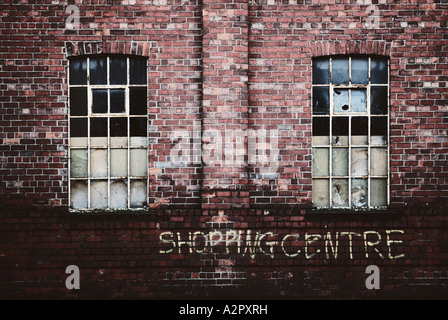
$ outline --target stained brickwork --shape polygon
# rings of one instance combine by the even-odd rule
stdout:
[[[448,297],[448,161],[448,61],[447,4],[442,1],[294,0],[83,0],[3,0],[0,12],[0,155],[0,297],[61,298],[163,298],[171,297],[366,298],[390,297],[429,298]],[[148,211],[143,213],[69,213],[68,116],[68,58],[114,54],[148,57],[148,108],[149,178]],[[336,55],[386,56],[390,62],[389,102],[390,128],[390,205],[387,211],[358,212],[312,211],[312,58]],[[369,291],[365,285],[367,265],[377,265],[381,272],[381,289]],[[81,273],[81,290],[68,290],[65,286],[67,265],[77,265]]]

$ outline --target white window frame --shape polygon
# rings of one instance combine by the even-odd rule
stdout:
[[[110,55],[96,55],[94,56],[87,56],[73,59],[86,59],[87,67],[87,83],[82,85],[70,85],[70,63],[72,59],[68,59],[67,63],[68,87],[68,148],[69,152],[68,157],[68,204],[70,212],[89,212],[98,211],[105,212],[128,211],[148,211],[149,196],[149,155],[148,130],[146,130],[145,142],[140,141],[137,145],[132,143],[131,130],[131,118],[145,118],[148,122],[148,114],[144,115],[130,115],[130,96],[129,92],[131,87],[148,87],[148,82],[146,79],[146,84],[130,84],[130,59],[135,58],[142,59],[145,57]],[[92,91],[95,89],[101,89],[105,90],[116,89],[125,89],[125,113],[110,113],[110,97],[108,100],[108,113],[92,113],[93,95]],[[87,88],[87,116],[71,116],[70,93],[70,88]],[[87,149],[87,178],[71,177],[71,154],[72,150],[81,149]],[[127,149],[127,177],[111,177],[111,149]],[[91,149],[103,149],[107,150],[107,177],[91,177]],[[107,145],[96,145],[92,146],[90,134],[91,118],[107,118]],[[126,208],[111,208],[111,180],[125,180],[127,184],[127,204]],[[116,85],[110,84],[110,58],[126,58],[127,74],[126,84],[120,85]],[[107,70],[107,84],[95,85],[90,84],[90,60],[97,58],[106,58]],[[120,145],[112,145],[111,141],[110,118],[127,118],[127,131],[126,142],[126,146]],[[97,181],[107,181],[107,208],[92,208],[91,197],[91,190],[92,180]],[[87,119],[87,145],[72,145],[71,130],[71,118],[83,118]],[[71,197],[72,195],[71,184],[76,181],[87,181],[87,208],[77,208],[75,209],[71,207]],[[146,176],[131,176],[131,149],[146,149]],[[131,207],[131,181],[146,181],[146,204],[142,207]],[[146,76],[148,73],[148,60],[145,59]],[[146,101],[148,101],[148,91],[147,89]]]
[[[344,55],[342,56],[336,56],[316,57],[312,59],[312,70],[314,70],[315,59],[329,59],[329,84],[312,84],[311,96],[312,106],[314,102],[313,87],[329,87],[329,115],[314,114],[312,109],[312,119],[320,117],[323,118],[329,118],[329,144],[320,144],[316,145],[312,142],[312,149],[317,148],[328,148],[329,154],[329,176],[312,176],[312,181],[319,179],[329,179],[329,188],[328,192],[329,200],[329,206],[320,207],[313,204],[313,208],[325,210],[357,210],[362,211],[376,209],[383,210],[388,208],[390,204],[390,109],[388,108],[387,116],[371,114],[371,87],[378,87],[382,86],[387,87],[387,100],[390,107],[390,60],[385,57],[354,55]],[[343,146],[348,148],[348,176],[333,176],[333,149],[336,148],[332,143],[333,131],[333,117],[349,117],[348,146]],[[366,89],[366,100],[367,108],[366,112],[354,112],[336,113],[334,109],[334,89]],[[382,146],[378,145],[372,146],[371,139],[371,120],[374,117],[387,117],[387,146]],[[352,177],[351,158],[351,154],[352,148],[367,148],[367,163],[368,167],[367,175]],[[366,145],[358,145],[352,144],[352,117],[359,117],[361,116],[368,117],[368,136]],[[339,85],[333,84],[332,75],[332,63],[335,58],[349,58],[349,84]],[[387,150],[387,176],[371,175],[371,148],[383,148]],[[368,59],[368,84],[352,84],[351,76],[352,58],[361,58]],[[367,179],[368,183],[367,188],[368,197],[366,207],[357,207],[352,205],[352,179]],[[371,206],[371,179],[387,179],[387,188],[386,192],[387,196],[386,205],[382,206]],[[348,206],[333,206],[333,200],[332,183],[334,179],[348,179]],[[381,58],[387,60],[387,84],[371,84],[371,62],[372,58]],[[351,94],[349,94],[349,107],[351,104]]]

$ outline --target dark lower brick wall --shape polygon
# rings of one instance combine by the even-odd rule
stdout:
[[[57,209],[24,208],[20,209],[3,209],[0,224],[0,297],[4,299],[22,298],[37,299],[141,299],[254,298],[285,299],[346,298],[350,299],[377,298],[448,298],[448,245],[447,218],[444,209],[414,208],[379,214],[351,214],[324,216],[306,210],[278,209],[266,209],[218,211],[208,210],[163,210],[142,214],[117,214],[73,215]],[[378,265],[380,272],[380,289],[367,290],[365,283],[367,265]],[[64,272],[68,265],[77,265],[80,270],[80,289],[67,290],[65,281],[69,275]]]

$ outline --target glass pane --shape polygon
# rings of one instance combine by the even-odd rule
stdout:
[[[83,181],[73,181],[71,182],[70,193],[70,207],[73,209],[86,209],[88,206],[88,191],[87,182]]]
[[[351,196],[352,206],[357,207],[367,207],[368,205],[368,183],[367,179],[352,179],[351,186]]]
[[[107,84],[107,62],[106,64],[107,59],[105,58],[91,58],[90,61],[90,84],[94,85],[103,84]]]
[[[313,84],[329,84],[329,59],[319,59],[313,61]]]
[[[377,85],[376,87],[372,86],[371,89],[371,113],[377,115],[387,115],[388,113],[388,88],[384,86],[378,87]]]
[[[144,59],[130,59],[130,84],[146,84],[147,82],[147,75],[146,60]]]
[[[70,150],[70,176],[73,178],[84,178],[88,176],[88,162],[87,149],[74,149]]]
[[[343,84],[349,84],[349,59],[347,58],[333,58],[332,61],[332,83],[336,85]]]
[[[87,116],[87,88],[71,88],[70,91],[70,115],[73,116]]]
[[[118,85],[127,84],[127,59],[125,58],[110,58],[110,84],[114,85]]]
[[[110,190],[110,207],[113,209],[122,209],[127,208],[127,185],[123,180],[119,180],[117,181],[111,181]]]
[[[107,208],[108,205],[107,200],[107,193],[108,195],[107,188],[108,188],[107,181],[93,181],[91,184],[91,208],[98,209],[103,208]]]
[[[353,148],[351,151],[351,174],[354,176],[367,176],[368,174],[368,150],[365,148]]]
[[[335,145],[348,145],[349,122],[349,117],[335,117],[333,118],[332,119],[332,144]]]
[[[374,84],[387,84],[388,82],[387,60],[383,59],[378,59],[372,58],[371,61],[371,83]]]
[[[130,114],[133,115],[147,115],[147,88],[145,87],[133,87],[135,88],[130,88]]]
[[[110,113],[125,113],[125,90],[123,89],[111,89],[110,92]]]
[[[92,97],[93,101],[92,106],[92,113],[107,113],[108,111],[108,91],[102,89],[98,90],[94,89],[96,90],[92,90]]]
[[[387,179],[371,179],[370,187],[370,205],[375,207],[378,206],[386,206],[387,204],[387,194],[388,190],[387,185]]]
[[[371,135],[374,136],[387,136],[388,132],[387,123],[387,117],[372,117],[371,120]]]
[[[108,171],[107,149],[91,149],[90,164],[90,176],[95,178],[106,177],[107,177]]]
[[[313,176],[329,176],[329,149],[327,148],[313,148],[312,151],[312,164]]]
[[[333,176],[348,176],[348,148],[333,148],[332,153],[332,172]]]
[[[130,196],[130,204],[131,208],[142,208],[146,206],[147,206],[147,185],[146,181],[142,180],[131,181]]]
[[[329,127],[330,129],[329,121],[330,117],[315,117],[314,119],[313,117],[312,131],[312,135],[315,136],[329,136]]]
[[[111,137],[125,137],[128,135],[127,130],[127,118],[122,117],[124,118],[111,118],[110,121],[110,131]]]
[[[329,188],[329,180],[327,179],[313,179],[312,192],[312,199],[314,206],[319,207],[329,207],[330,205]]]
[[[127,177],[128,175],[128,168],[127,164],[128,162],[127,149],[111,149],[110,161],[111,165],[111,176],[114,177]]]
[[[349,104],[349,90],[335,89],[334,90],[334,111],[338,113],[344,112],[348,112],[350,111]]]
[[[88,143],[88,139],[86,137],[78,138],[74,137],[76,138],[70,138],[70,147],[87,147]]]
[[[86,59],[73,59],[75,60],[70,60],[70,78],[69,76],[70,85],[86,85],[87,83],[87,63]]]
[[[348,207],[349,202],[348,199],[349,194],[348,193],[348,179],[334,179],[332,182],[332,194],[333,206],[336,207]]]
[[[108,138],[106,137],[92,137],[90,140],[90,146],[93,147],[102,147],[107,148],[108,144]]]
[[[357,89],[355,90],[351,90],[351,111],[354,112],[366,113],[367,109],[366,96],[366,90],[362,89]]]
[[[107,118],[91,118],[90,121],[90,131],[91,137],[106,137],[108,136],[108,132],[107,128],[108,124],[107,122]]]
[[[368,143],[368,118],[366,117],[354,117],[353,116],[352,121],[351,134],[352,144],[357,145],[367,145]]]
[[[75,137],[86,137],[88,136],[87,125],[87,119],[83,119],[74,118],[70,119],[70,135],[72,138]]]
[[[352,84],[367,84],[368,82],[368,59],[356,58],[352,58],[352,63],[351,67],[352,75],[352,79],[351,77]]]
[[[388,152],[386,148],[372,148],[371,151],[371,175],[376,176],[385,176],[389,173],[387,171],[388,163]]]
[[[314,87],[313,90],[313,114],[328,115],[329,113],[329,87]]]
[[[130,170],[131,176],[136,177],[143,177],[147,175],[148,164],[147,163],[148,157],[147,153],[147,149],[131,149],[130,159],[131,163]]]
[[[141,146],[146,147],[148,145],[148,141],[147,137],[131,137],[130,140],[131,146]]]
[[[131,136],[137,136],[146,137],[147,135],[147,118],[132,118],[130,119],[131,127]]]

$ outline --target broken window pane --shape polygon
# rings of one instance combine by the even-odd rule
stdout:
[[[336,85],[347,84],[349,84],[349,59],[347,58],[333,58],[332,61],[332,83]]]
[[[333,176],[348,176],[348,148],[333,148],[332,151],[332,170]]]
[[[349,90],[343,89],[334,89],[334,111],[338,113],[347,112],[351,111],[350,110],[349,103]]]
[[[103,84],[107,84],[107,62],[106,64],[107,59],[105,57],[103,58],[91,58],[90,61],[90,84],[97,85]]]
[[[371,83],[374,84],[387,84],[388,82],[387,60],[378,58],[372,58],[371,61]]]
[[[327,148],[313,148],[312,151],[312,162],[313,176],[328,176],[329,174],[329,149]]]
[[[349,122],[349,117],[335,117],[333,118],[332,119],[332,144],[335,145],[348,145]]]
[[[352,144],[355,145],[367,145],[368,143],[368,117],[352,117],[351,130],[352,135],[351,136]]]
[[[70,207],[73,209],[83,209],[87,208],[88,204],[88,191],[87,182],[85,181],[73,181],[71,182],[70,191]]]
[[[127,82],[127,59],[125,58],[110,58],[110,84],[115,85],[119,85],[126,84]]]
[[[388,130],[387,117],[372,117],[371,120],[371,144],[374,145],[387,145],[388,135]]]
[[[147,175],[147,166],[148,168],[147,161],[148,157],[147,153],[147,149],[131,149],[130,159],[131,163],[131,169],[130,167],[131,176],[136,177],[143,177]]]
[[[367,84],[368,82],[368,59],[356,58],[352,58],[351,64],[352,79],[351,77],[352,84]]]
[[[87,119],[83,118],[74,118],[70,119],[70,136],[73,137],[87,137],[87,132],[88,134],[87,127]]]
[[[147,88],[145,87],[132,87],[134,88],[130,88],[129,95],[130,93],[130,114],[133,115],[147,115]]]
[[[111,209],[122,209],[127,208],[127,198],[128,190],[126,182],[122,180],[117,180],[119,181],[111,181],[110,190],[110,205]]]
[[[124,137],[128,135],[127,128],[127,123],[128,119],[124,117],[120,118],[116,117],[118,118],[111,118],[110,121],[110,133],[111,137]]]
[[[329,207],[330,205],[329,188],[329,180],[327,179],[313,179],[312,194],[312,199],[314,206],[319,207]]]
[[[371,159],[370,158],[371,164],[371,175],[376,176],[386,176],[388,172],[386,171],[388,171],[387,166],[388,168],[388,152],[386,148],[372,148],[371,151],[371,155],[370,153]]]
[[[74,178],[86,178],[88,175],[88,162],[87,149],[72,149],[70,152],[70,176]]]
[[[352,179],[351,186],[351,193],[352,205],[355,207],[367,207],[368,205],[368,183],[367,179]]]
[[[387,179],[371,179],[370,186],[370,198],[371,196],[370,205],[373,206],[386,206],[387,204],[387,194],[388,190],[387,185]]]
[[[95,89],[96,90],[92,90],[92,101],[93,99],[92,108],[92,113],[107,113],[108,111],[108,90],[100,89],[99,90]]]
[[[71,88],[70,91],[70,115],[73,116],[87,116],[87,88],[80,88],[76,87],[78,88]]]
[[[146,84],[147,82],[147,75],[146,60],[144,59],[135,59],[131,58],[130,61],[130,84]]]
[[[128,175],[128,165],[127,167],[128,159],[128,150],[126,149],[111,149],[110,162],[111,160],[111,176],[114,177],[127,177]]]
[[[388,88],[384,86],[375,86],[377,87],[372,86],[371,89],[371,113],[377,115],[387,115],[388,113]]]
[[[100,177],[107,177],[108,171],[107,150],[103,149],[93,149],[91,150],[90,161],[90,171],[91,177],[97,178]]]
[[[108,195],[108,188],[107,181],[103,181],[101,180],[99,181],[93,181],[91,184],[91,208],[95,209],[106,208],[108,207],[108,203],[107,199]]]
[[[348,180],[349,179],[333,179],[332,184],[332,194],[333,206],[336,207],[346,207],[349,205]]]
[[[352,148],[351,153],[351,172],[352,176],[367,176],[368,174],[368,150],[365,148]]]
[[[351,91],[351,111],[354,112],[362,113],[366,113],[367,109],[366,93],[366,89],[354,89],[352,90]]]
[[[93,137],[107,137],[108,135],[108,123],[107,118],[91,118],[90,121],[90,136]]]
[[[74,59],[70,60],[70,75],[69,82],[70,80],[70,85],[83,85],[87,84],[87,60],[85,59]]]
[[[329,113],[329,87],[314,87],[313,90],[313,114],[318,115],[328,115]]]
[[[313,84],[329,84],[329,59],[317,59],[313,61]]]
[[[147,182],[144,180],[136,180],[131,182],[130,195],[130,204],[131,208],[141,208],[147,206]]]
[[[125,113],[125,90],[123,89],[111,89],[110,92],[110,113]]]

